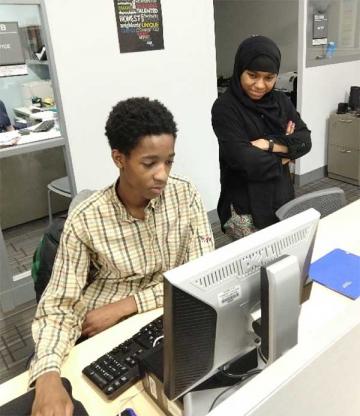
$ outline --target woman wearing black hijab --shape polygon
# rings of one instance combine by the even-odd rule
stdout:
[[[263,36],[253,36],[240,43],[235,59],[234,70],[230,85],[227,91],[215,101],[212,110],[212,124],[219,143],[219,151],[221,192],[218,204],[218,212],[223,231],[234,239],[240,238],[257,230],[277,222],[275,211],[283,204],[294,198],[294,190],[289,170],[289,161],[300,157],[309,152],[311,148],[310,132],[285,93],[273,90],[280,67],[281,55],[277,45],[271,40]]]

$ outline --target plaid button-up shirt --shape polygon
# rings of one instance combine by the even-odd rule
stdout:
[[[36,346],[35,353],[30,369],[30,384],[47,371],[60,371],[61,364],[80,335],[83,321],[87,312],[94,309],[133,295],[140,313],[163,305],[163,273],[213,250],[214,244],[212,233],[200,196],[192,184],[182,177],[171,175],[168,180],[165,190],[158,198],[151,200],[145,210],[145,220],[132,218],[116,195],[116,184],[95,193],[73,210],[66,221],[57,254],[51,279],[39,303],[32,329]]]

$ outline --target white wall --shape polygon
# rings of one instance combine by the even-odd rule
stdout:
[[[215,209],[219,193],[219,174],[217,141],[212,131],[210,111],[217,94],[216,81],[213,5],[207,0],[184,0],[176,2],[172,0],[162,0],[162,6],[165,50],[120,54],[113,0],[104,0],[100,2],[81,0],[44,0],[55,58],[55,65],[59,83],[77,189],[102,187],[112,182],[117,174],[110,158],[110,152],[104,133],[104,125],[111,107],[119,100],[132,96],[147,96],[160,99],[173,113],[179,126],[174,172],[184,174],[193,179],[203,197],[207,210]]]
[[[292,71],[296,71],[297,67],[297,47],[298,25],[298,0],[214,0],[214,7],[216,40],[217,74],[227,77],[231,76],[233,71],[234,56],[241,41],[253,34],[261,34],[272,38],[278,45],[282,53],[282,59],[281,72]]]
[[[306,25],[307,7],[305,0],[301,0],[299,7],[299,63],[298,70],[299,74],[298,95],[298,108],[302,117],[312,132],[312,140],[313,146],[311,152],[300,160],[297,164],[296,169],[297,174],[301,175],[327,165],[327,151],[328,121],[330,113],[336,111],[338,102],[347,102],[351,85],[360,85],[360,60],[349,62],[306,68],[305,65]]]

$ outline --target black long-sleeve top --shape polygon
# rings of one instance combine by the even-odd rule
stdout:
[[[221,192],[218,204],[218,213],[222,226],[231,216],[230,205],[232,204],[237,214],[251,214],[256,227],[263,228],[276,222],[275,211],[282,205],[294,198],[294,191],[290,175],[288,164],[282,165],[281,158],[297,159],[311,150],[311,139],[310,132],[287,96],[283,92],[272,91],[273,98],[277,104],[279,111],[278,123],[275,123],[265,115],[243,105],[229,89],[226,93],[219,97],[215,102],[212,109],[212,124],[219,143],[219,153]],[[249,142],[264,137],[273,138],[276,143],[283,144],[288,147],[288,154],[270,153],[257,148]],[[295,124],[295,132],[289,136],[285,134],[287,122],[292,120]]]
[[[9,127],[11,124],[10,120],[7,113],[4,103],[0,100],[0,132],[6,131],[7,127]]]

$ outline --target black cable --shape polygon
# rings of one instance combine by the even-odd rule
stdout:
[[[230,377],[238,378],[241,377],[241,379],[236,383],[234,385],[230,386],[223,391],[217,396],[216,397],[212,403],[208,411],[209,413],[214,408],[217,401],[226,393],[230,390],[236,387],[237,387],[244,381],[250,377],[255,375],[261,372],[263,370],[256,370],[250,371],[247,373],[235,375],[234,374],[230,375],[232,373],[227,373],[223,370],[221,370],[223,374],[225,374]]]
[[[224,370],[225,369],[220,369],[221,374],[222,374],[230,378],[241,379],[245,377],[246,378],[254,374],[254,375],[258,374],[261,370],[251,370],[245,373],[239,374],[230,373]]]

